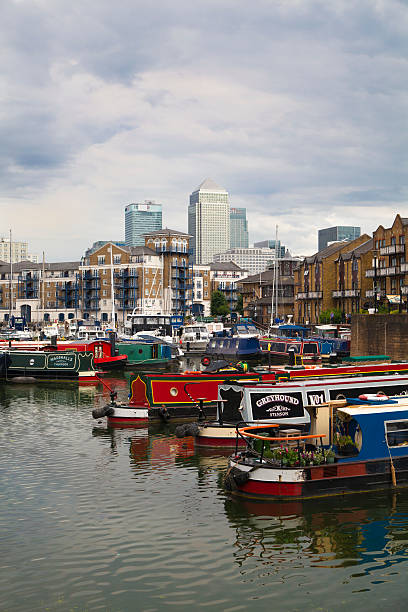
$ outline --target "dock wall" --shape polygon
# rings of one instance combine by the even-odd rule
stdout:
[[[355,356],[368,355],[389,355],[392,359],[403,360],[408,360],[408,314],[404,314],[382,315],[378,314],[368,315],[361,315],[357,314],[352,316],[351,327],[351,355]]]

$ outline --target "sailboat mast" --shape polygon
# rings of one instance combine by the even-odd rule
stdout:
[[[10,296],[9,305],[10,309],[9,314],[9,324],[11,323],[11,319],[13,308],[13,274],[12,253],[12,231],[10,228],[9,235],[10,235],[9,240],[9,247],[10,269]]]

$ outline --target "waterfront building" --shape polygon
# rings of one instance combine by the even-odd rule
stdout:
[[[235,311],[237,303],[238,291],[238,285],[242,279],[247,276],[247,270],[244,270],[232,261],[227,262],[219,262],[210,264],[211,276],[211,293],[218,291],[223,293],[229,306],[231,312]]]
[[[223,252],[214,254],[213,261],[217,263],[233,262],[242,269],[246,270],[251,274],[255,274],[266,270],[270,264],[275,260],[275,250],[268,248],[260,248],[250,247],[248,248],[231,248]]]
[[[271,249],[275,252],[276,248],[277,250],[277,257],[279,258],[283,258],[287,254],[287,250],[285,246],[281,244],[280,240],[265,240],[258,242],[254,243],[254,248],[267,248]]]
[[[373,297],[371,279],[367,278],[365,274],[366,269],[370,268],[373,252],[373,238],[346,252],[341,252],[338,257],[334,262],[335,270],[336,286],[332,293],[333,300],[336,309],[341,311],[346,319],[346,315],[351,315],[359,312],[361,308],[368,308]]]
[[[298,323],[309,324],[319,324],[320,313],[334,310],[338,305],[338,297],[335,297],[334,292],[338,291],[339,283],[337,272],[336,263],[341,255],[352,251],[370,239],[366,233],[354,240],[347,242],[338,242],[330,245],[311,256],[304,259],[295,270],[295,318]]]
[[[230,208],[230,247],[232,248],[237,247],[248,248],[249,244],[248,237],[248,225],[246,217],[246,208]]]
[[[140,246],[144,246],[145,242],[144,237],[145,233],[162,229],[162,205],[158,204],[153,201],[145,200],[145,203],[134,203],[130,204],[125,207],[125,243],[127,247]]]
[[[212,262],[215,253],[223,252],[230,247],[230,214],[228,192],[210,179],[206,179],[200,185],[190,196],[190,202],[188,210],[188,232],[191,237],[190,245],[193,263],[198,264],[207,264]]]
[[[27,323],[60,322],[79,317],[80,313],[80,288],[79,261],[50,263],[46,262],[39,264],[34,262],[24,261],[11,266],[7,263],[0,262],[0,322],[9,320],[10,315],[25,316]]]
[[[162,263],[162,282],[161,286],[164,314],[185,315],[191,303],[191,274],[189,252],[189,244],[190,236],[182,232],[166,228],[158,231],[146,233],[144,237],[146,246],[153,250],[156,254],[160,254]],[[149,288],[145,282],[145,298],[147,298],[147,292]]]
[[[32,255],[28,253],[28,243],[20,241],[15,241],[11,240],[11,259],[12,263],[23,261],[27,261],[38,262],[38,255]],[[0,261],[6,262],[10,263],[10,237],[0,237]]]
[[[351,241],[359,237],[361,233],[361,228],[353,226],[336,226],[319,230],[318,231],[318,251],[320,251],[327,247],[330,244],[334,242],[347,241]]]
[[[406,246],[408,242],[408,219],[397,214],[391,227],[385,228],[382,224],[373,233],[373,246],[372,259],[368,268],[365,273],[371,284],[370,290],[366,296],[366,305],[376,309],[382,304],[392,309],[399,308],[399,303],[404,303],[404,310],[407,310],[408,298],[408,259],[406,253]]]
[[[286,320],[289,315],[294,315],[294,271],[299,264],[299,258],[289,258],[277,260],[277,272],[275,272],[274,266],[270,266],[267,270],[244,278],[238,282],[238,292],[242,294],[244,316],[251,318],[266,329],[270,326],[273,319],[278,318]]]

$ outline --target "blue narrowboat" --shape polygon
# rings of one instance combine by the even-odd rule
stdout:
[[[303,499],[404,487],[408,486],[408,398],[399,396],[391,398],[384,397],[366,401],[359,399],[340,407],[329,403],[326,407],[332,428],[328,435],[311,430],[305,435],[293,429],[289,430],[282,424],[266,425],[259,424],[238,428],[238,435],[247,442],[245,451],[237,452],[231,457],[225,483],[227,488],[237,494],[254,498],[271,499]],[[325,436],[329,438],[333,435],[333,445],[328,446]]]

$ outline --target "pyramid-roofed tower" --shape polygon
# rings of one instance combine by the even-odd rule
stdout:
[[[207,264],[212,262],[214,254],[226,251],[230,245],[230,212],[228,191],[216,184],[211,178],[206,178],[190,196],[190,203],[188,211],[188,232],[192,237],[190,244],[192,250],[194,264]]]

